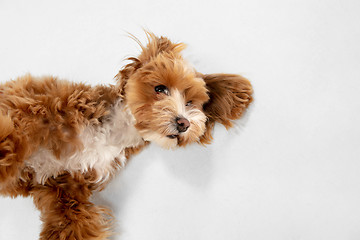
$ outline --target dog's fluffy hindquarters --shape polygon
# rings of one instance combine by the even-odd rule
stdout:
[[[69,82],[52,77],[35,77],[27,75],[0,85],[0,194],[13,196],[32,196],[36,205],[41,212],[41,218],[44,222],[40,239],[106,239],[111,233],[111,214],[106,210],[93,205],[89,200],[93,190],[101,190],[117,171],[125,165],[127,159],[148,144],[154,142],[165,148],[173,148],[193,143],[209,144],[212,138],[212,131],[215,121],[231,128],[232,121],[239,118],[252,100],[252,88],[248,80],[238,75],[230,74],[213,74],[205,75],[197,72],[180,56],[185,44],[173,43],[166,38],[147,33],[150,42],[145,46],[141,45],[142,53],[136,58],[129,58],[130,62],[116,75],[116,85],[90,87],[84,84]]]

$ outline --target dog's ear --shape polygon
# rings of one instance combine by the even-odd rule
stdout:
[[[115,79],[117,83],[117,88],[121,96],[124,97],[125,95],[125,87],[127,82],[129,78],[136,70],[140,68],[142,64],[141,63],[139,59],[134,57],[126,58],[131,62],[129,63],[123,67],[115,77]]]
[[[200,77],[204,79],[208,92],[210,98],[208,102],[204,104],[203,109],[208,119],[206,123],[206,130],[204,134],[200,139],[201,144],[209,144],[212,139],[212,131],[216,122],[223,124],[227,129],[233,126],[232,121],[240,118],[252,100],[252,94],[253,90],[249,81],[245,78],[239,75],[233,74],[209,74],[207,75],[199,74]]]

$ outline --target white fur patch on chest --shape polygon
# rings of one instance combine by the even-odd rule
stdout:
[[[46,148],[40,148],[28,159],[27,164],[35,170],[37,182],[44,183],[46,179],[52,176],[56,176],[63,171],[74,172],[78,171],[85,172],[91,169],[95,170],[98,177],[98,181],[106,180],[115,170],[113,166],[113,162],[116,157],[123,166],[126,161],[124,148],[138,146],[142,144],[143,140],[134,126],[135,119],[130,112],[120,100],[114,104],[111,114],[108,119],[104,122],[102,126],[87,126],[79,136],[84,148],[80,151],[77,151],[71,155],[67,156],[61,155],[60,159],[56,158],[50,150]]]

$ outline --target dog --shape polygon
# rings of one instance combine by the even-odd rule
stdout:
[[[203,74],[198,72],[184,60],[181,54],[186,44],[171,42],[167,37],[159,37],[150,32],[146,32],[148,42],[144,45],[134,37],[142,49],[140,56],[127,58],[128,64],[123,67],[115,77],[116,84],[106,86],[91,86],[81,83],[73,83],[50,76],[40,77],[26,75],[0,85],[0,194],[6,196],[31,196],[36,206],[41,212],[42,227],[40,240],[59,239],[95,240],[106,239],[112,234],[111,226],[112,218],[111,212],[105,208],[97,206],[89,201],[93,191],[101,191],[119,169],[124,167],[128,159],[152,142],[166,148],[182,147],[192,143],[209,144],[212,139],[212,131],[216,122],[228,128],[233,127],[233,120],[240,118],[252,100],[252,86],[246,78],[235,74]]]

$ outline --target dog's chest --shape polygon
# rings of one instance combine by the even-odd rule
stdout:
[[[109,117],[102,126],[87,126],[78,137],[82,143],[83,149],[69,155],[61,155],[60,159],[56,158],[48,148],[41,148],[29,158],[28,165],[34,169],[36,174],[36,180],[41,183],[51,176],[55,176],[61,172],[66,171],[71,172],[85,172],[89,170],[95,170],[99,181],[105,180],[115,171],[114,164],[115,158],[123,166],[126,160],[125,155],[125,148],[138,146],[142,144],[143,140],[134,126],[134,119],[130,112],[123,106],[120,101],[114,105],[113,110]]]

